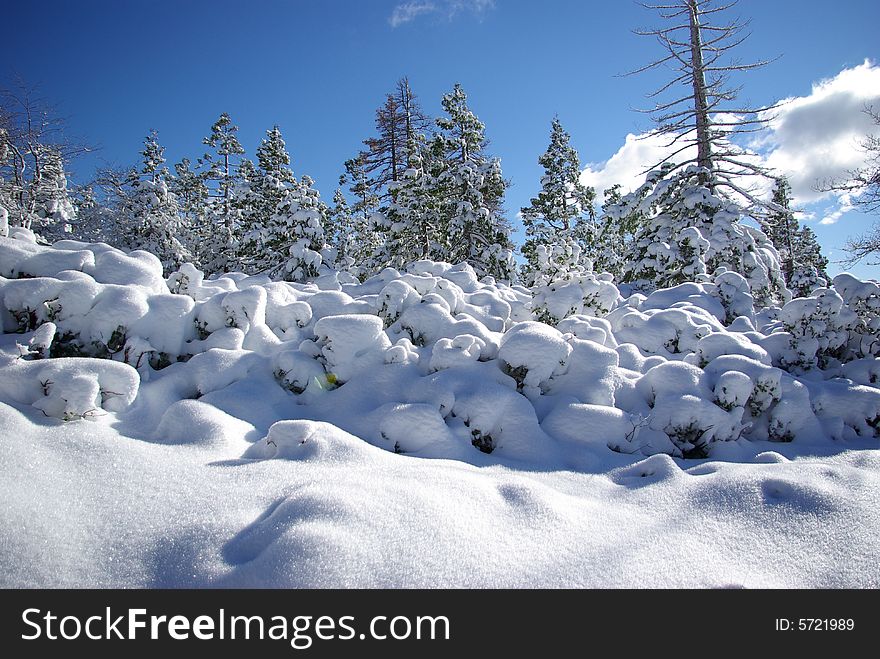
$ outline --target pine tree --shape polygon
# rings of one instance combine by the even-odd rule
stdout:
[[[447,260],[454,263],[465,261],[474,267],[478,274],[508,280],[512,277],[514,264],[509,226],[502,214],[503,195],[509,183],[503,179],[499,160],[487,158],[484,152],[486,144],[485,127],[467,105],[467,97],[460,85],[456,84],[452,92],[444,95],[441,102],[446,116],[435,120],[440,131],[432,143],[432,151],[437,163],[441,164],[434,176],[433,194],[440,198],[440,225],[444,232],[444,242],[448,249]]]
[[[632,243],[638,231],[645,224],[646,218],[641,209],[622,206],[621,186],[617,184],[605,190],[602,212],[596,223],[597,229],[589,254],[595,271],[611,273],[618,280],[622,280],[627,256],[630,252]],[[627,208],[627,212],[621,216],[613,210]]]
[[[41,146],[42,154],[42,167],[38,181],[32,191],[34,221],[31,227],[45,239],[51,242],[70,237],[72,226],[76,219],[76,210],[68,190],[62,155],[57,148]]]
[[[793,240],[793,247],[796,265],[791,278],[788,283],[793,295],[800,297],[808,296],[817,288],[827,286],[831,279],[827,271],[828,260],[822,253],[816,235],[810,227],[804,226],[798,231]]]
[[[776,180],[772,195],[773,209],[761,223],[762,228],[772,243],[779,255],[781,269],[787,283],[790,282],[796,266],[794,246],[795,237],[798,232],[798,223],[790,207],[791,197],[791,186],[785,177]]]
[[[72,239],[90,243],[105,242],[111,239],[112,227],[115,221],[113,211],[104,204],[99,202],[91,184],[86,184],[75,188],[73,193],[72,200],[76,210],[76,220],[68,237]]]
[[[373,274],[379,268],[374,259],[381,240],[372,221],[379,208],[379,198],[373,192],[363,164],[363,154],[348,160],[344,164],[346,173],[340,177],[339,186],[347,185],[354,202],[350,207],[340,187],[336,192],[328,226],[328,243],[336,250],[337,268],[351,273],[361,279]]]
[[[328,212],[328,218],[325,228],[325,235],[332,259],[332,263],[337,271],[350,272],[356,268],[355,259],[351,256],[355,248],[354,221],[351,209],[340,186],[335,190],[332,205]],[[344,177],[340,177],[340,185],[344,184]]]
[[[258,162],[256,169],[248,168],[247,181],[239,197],[243,206],[242,226],[243,230],[237,263],[247,272],[262,272],[291,281],[305,281],[318,275],[325,243],[324,226],[328,219],[328,210],[314,186],[311,178],[305,175],[298,181],[289,166],[291,161],[279,127],[275,126],[268,131],[257,152]]]
[[[795,296],[806,296],[815,288],[826,284],[830,280],[826,271],[828,261],[821,253],[821,249],[812,230],[808,227],[800,228],[791,207],[791,186],[784,177],[777,180],[772,196],[773,208],[762,221],[762,227],[779,255],[782,273],[786,283]]]
[[[211,189],[211,195],[218,203],[212,206],[210,241],[204,245],[206,256],[204,266],[213,272],[225,271],[235,260],[235,242],[237,215],[233,207],[233,194],[237,181],[234,158],[245,153],[237,137],[238,127],[232,123],[230,116],[224,112],[212,126],[210,135],[203,139],[203,144],[214,148],[214,153],[205,154],[199,163],[207,167],[202,176]]]
[[[647,291],[691,281],[708,282],[713,275],[726,270],[741,273],[749,283],[756,305],[763,306],[785,301],[787,294],[775,251],[766,236],[760,231],[740,223],[742,209],[732,202],[712,193],[712,186],[705,181],[707,171],[694,165],[676,172],[671,164],[648,174],[646,181],[638,190],[605,210],[611,222],[640,214],[644,217],[625,253],[622,279],[635,284],[637,288]]]
[[[432,158],[426,152],[424,161],[418,157],[413,158],[411,165],[404,173],[403,179],[389,186],[392,200],[381,220],[380,228],[384,235],[384,239],[376,254],[376,259],[380,265],[401,269],[413,261],[427,259],[449,262],[453,259],[449,237],[447,233],[447,219],[443,215],[444,194],[438,182],[438,169],[444,172],[445,163],[442,159]]]
[[[144,140],[144,148],[140,153],[142,157],[142,164],[141,174],[148,177],[155,182],[160,174],[167,174],[163,167],[166,160],[164,156],[165,148],[158,143],[158,134],[155,129],[151,129],[149,134]]]
[[[580,183],[580,162],[576,151],[570,144],[570,136],[564,130],[559,119],[555,117],[551,126],[550,145],[538,161],[545,171],[541,179],[541,190],[528,206],[520,209],[527,239],[521,251],[527,260],[524,271],[526,285],[543,284],[592,267],[586,259],[587,253],[595,238],[594,190]]]
[[[174,165],[174,176],[168,178],[168,189],[176,197],[184,237],[182,241],[187,245],[191,260],[198,268],[211,272],[211,263],[214,257],[208,250],[212,244],[212,236],[214,229],[208,204],[208,189],[203,180],[191,167],[191,160],[184,158]]]
[[[147,250],[158,257],[167,271],[175,270],[184,262],[190,260],[190,254],[181,239],[183,228],[176,197],[169,189],[163,173],[159,168],[164,160],[163,155],[164,149],[158,145],[156,134],[154,130],[144,140],[142,167],[138,172],[132,172],[122,210],[124,225],[130,230],[126,238],[127,248]]]

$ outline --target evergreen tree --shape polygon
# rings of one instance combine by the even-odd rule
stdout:
[[[379,208],[379,198],[373,191],[363,165],[363,154],[345,162],[345,174],[339,178],[339,186],[347,185],[354,202],[350,207],[340,187],[336,192],[328,232],[328,242],[336,249],[337,268],[351,273],[361,279],[373,274],[378,268],[375,257],[380,241],[373,219]]]
[[[626,266],[626,259],[637,231],[645,224],[645,215],[640,209],[621,206],[622,197],[619,183],[605,190],[602,212],[596,223],[597,228],[595,237],[589,253],[595,272],[610,272],[617,280],[621,280]],[[628,208],[627,212],[621,216],[613,209]]]
[[[160,174],[167,174],[163,170],[163,166],[166,161],[164,155],[165,148],[159,144],[157,131],[152,129],[144,141],[144,148],[140,153],[142,157],[142,165],[141,174],[148,177],[155,182]]]
[[[247,167],[244,188],[238,196],[242,205],[242,235],[237,263],[247,272],[263,272],[292,281],[305,281],[318,275],[325,243],[324,226],[328,219],[328,210],[314,186],[311,178],[305,175],[298,181],[289,166],[291,161],[279,127],[269,129],[257,152],[258,163],[256,168]]]
[[[380,201],[378,196],[373,191],[365,167],[364,157],[361,153],[358,157],[347,160],[344,164],[346,174],[340,179],[340,185],[348,183],[350,192],[355,201],[351,208],[352,213],[359,215],[363,221],[367,222],[372,215],[378,210]]]
[[[712,175],[696,165],[675,172],[673,165],[666,165],[660,169],[649,173],[646,182],[636,191],[605,210],[611,222],[642,213],[644,220],[625,253],[622,278],[647,291],[691,281],[708,282],[712,276],[725,270],[742,274],[750,285],[753,298],[758,307],[785,301],[787,294],[775,251],[766,236],[759,230],[743,225],[740,221],[742,210],[732,202],[712,193],[710,184],[705,180]]]
[[[831,280],[827,272],[828,260],[823,254],[815,234],[810,227],[804,226],[798,231],[793,240],[793,247],[796,265],[791,278],[788,283],[793,295],[797,297],[803,297],[809,295],[817,288],[826,286]]]
[[[233,209],[233,194],[237,181],[234,158],[245,153],[237,137],[238,128],[227,113],[222,113],[216,122],[212,125],[210,134],[203,139],[203,144],[213,148],[215,152],[205,154],[199,163],[206,168],[202,175],[211,190],[211,196],[216,202],[211,208],[210,227],[210,240],[204,244],[205,257],[203,264],[209,271],[216,272],[225,271],[235,260],[235,238],[238,215]]]
[[[587,253],[595,238],[594,190],[580,183],[580,162],[576,151],[570,144],[570,136],[564,130],[559,119],[554,118],[551,128],[550,145],[538,161],[545,171],[541,179],[541,190],[528,207],[521,208],[521,216],[525,227],[526,239],[522,252],[527,260],[524,270],[526,285],[545,283],[592,267],[586,259]]]
[[[40,145],[42,168],[32,191],[32,228],[46,240],[52,242],[71,237],[72,226],[76,219],[76,210],[67,187],[67,181],[61,152],[55,147]]]
[[[467,97],[460,85],[456,84],[452,92],[444,95],[441,102],[446,116],[435,120],[440,131],[432,142],[432,151],[437,163],[441,163],[433,178],[433,194],[440,198],[440,221],[447,250],[446,259],[453,263],[465,261],[474,267],[478,274],[509,280],[513,274],[512,244],[509,237],[510,228],[502,214],[503,195],[509,183],[503,179],[499,160],[487,158],[484,152],[486,144],[485,127],[467,105]]]
[[[809,295],[813,289],[824,285],[830,280],[826,271],[828,261],[822,254],[814,233],[809,227],[800,228],[791,207],[791,188],[785,177],[777,179],[772,198],[773,206],[771,211],[762,222],[762,227],[779,255],[782,273],[788,286],[796,297]]]
[[[409,263],[421,259],[430,259],[440,261],[452,261],[451,248],[447,228],[447,219],[443,215],[444,196],[438,182],[438,170],[446,166],[442,159],[430,158],[426,152],[425,160],[415,157],[401,180],[390,186],[392,200],[380,222],[380,228],[384,235],[384,240],[377,251],[375,260],[382,265],[401,269]]]
[[[208,189],[202,178],[192,170],[190,159],[184,158],[173,166],[175,175],[168,179],[168,189],[176,197],[184,237],[183,241],[188,247],[192,262],[199,268],[211,272],[213,256],[209,251],[212,245],[214,228],[208,203]]]
[[[183,228],[176,197],[169,189],[163,174],[158,168],[164,160],[162,154],[164,150],[158,144],[155,132],[151,132],[144,141],[143,159],[140,171],[132,173],[122,209],[124,226],[130,229],[125,241],[128,248],[147,250],[158,257],[167,271],[175,270],[184,262],[190,260],[190,254],[181,239]]]
[[[773,206],[771,211],[761,223],[764,231],[779,255],[781,269],[786,282],[790,282],[797,265],[795,259],[794,243],[798,230],[798,222],[790,208],[791,196],[791,186],[785,177],[776,180],[772,195]]]
[[[73,193],[72,200],[76,210],[76,219],[69,238],[89,243],[105,242],[111,239],[112,229],[115,222],[113,211],[104,204],[100,203],[96,196],[93,186],[89,184],[76,187]]]

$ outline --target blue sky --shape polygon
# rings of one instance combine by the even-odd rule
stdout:
[[[597,171],[623,147],[626,135],[644,132],[651,124],[636,111],[662,74],[619,77],[659,54],[657,44],[631,34],[633,28],[657,24],[654,15],[633,2],[468,0],[210,1],[53,0],[41,2],[15,2],[5,9],[5,51],[17,54],[0,69],[2,77],[17,72],[59,104],[71,132],[103,147],[95,157],[77,164],[76,179],[87,179],[98,162],[133,163],[147,130],[157,128],[170,161],[202,154],[201,139],[221,111],[231,113],[250,156],[267,128],[280,124],[299,175],[308,172],[329,201],[344,162],[372,132],[374,111],[399,77],[408,75],[427,112],[438,114],[440,96],[459,81],[469,95],[471,106],[486,124],[493,154],[501,157],[505,175],[514,182],[506,200],[510,219],[517,225],[516,210],[536,193],[541,169],[535,160],[546,147],[551,118],[558,114],[585,163]],[[788,97],[810,97],[814,83],[880,60],[876,27],[880,22],[880,3],[864,0],[741,1],[735,13],[751,19],[752,36],[737,52],[745,60],[780,56],[772,65],[742,77],[742,97],[758,105]],[[872,218],[845,212],[832,224],[818,224],[835,210],[832,201],[817,202],[804,192],[820,239],[835,259],[846,236],[866,230]],[[828,126],[841,126],[834,99],[822,106]],[[867,75],[850,78],[861,94],[878,78]],[[804,110],[801,123],[822,134],[823,126]],[[880,269],[862,266],[855,272],[880,278]],[[850,88],[841,88],[835,99],[853,96]],[[880,84],[869,92],[880,97]]]

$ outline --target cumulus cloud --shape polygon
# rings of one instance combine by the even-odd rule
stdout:
[[[495,6],[495,0],[409,0],[395,6],[388,20],[391,27],[395,28],[415,20],[421,15],[434,14],[444,17],[450,20],[462,13],[469,13],[478,17]]]
[[[787,175],[792,185],[794,198],[798,203],[807,204],[831,196],[814,190],[818,181],[846,178],[847,172],[865,166],[865,154],[859,145],[865,136],[877,129],[864,111],[866,107],[880,107],[880,66],[867,61],[861,65],[844,71],[833,78],[815,83],[809,96],[786,99],[770,122],[770,131],[759,145],[765,153],[765,161],[768,166]],[[848,207],[851,199],[841,195],[838,209]]]
[[[865,153],[858,147],[864,137],[877,129],[863,109],[872,106],[880,109],[880,66],[866,60],[862,65],[844,70],[834,77],[814,83],[810,95],[783,99],[781,106],[768,115],[769,125],[764,135],[748,145],[754,161],[787,176],[792,186],[794,203],[802,206],[830,199],[835,203],[823,214],[821,224],[832,224],[852,208],[850,196],[819,192],[815,189],[821,181],[846,178],[847,172],[865,166]],[[600,192],[618,182],[627,190],[633,190],[643,179],[644,170],[667,157],[674,149],[665,146],[670,138],[650,134],[638,136],[629,134],[621,148],[605,162],[587,166],[582,175],[582,181]],[[686,151],[676,159],[695,155]]]

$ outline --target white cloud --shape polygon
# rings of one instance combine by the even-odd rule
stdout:
[[[814,83],[808,96],[785,99],[780,107],[774,111],[767,132],[748,146],[759,154],[755,158],[764,165],[787,176],[791,184],[795,205],[805,205],[829,199],[835,204],[823,212],[821,224],[832,224],[852,208],[850,196],[818,192],[813,188],[824,180],[845,178],[848,171],[865,166],[865,155],[858,145],[865,135],[878,130],[863,110],[870,105],[880,110],[880,66],[868,61],[860,65],[843,71],[833,78]],[[669,139],[654,135],[628,135],[623,146],[606,162],[589,165],[582,174],[582,182],[593,186],[600,192],[618,182],[627,190],[632,190],[644,179],[642,171],[660,161],[675,149],[665,147]],[[694,155],[686,150],[678,159]]]
[[[439,0],[435,2],[431,0],[409,0],[395,6],[388,20],[392,28],[396,28],[400,26],[413,21],[420,16],[428,14],[436,14],[444,17],[449,20],[464,12],[468,12],[478,17],[495,6],[495,0]]]
[[[589,164],[582,173],[581,178],[582,183],[594,187],[601,197],[601,192],[619,183],[625,191],[632,191],[643,182],[645,170],[663,161],[674,149],[668,146],[669,137],[652,134],[635,135],[628,134],[622,147],[607,161],[599,164],[593,163]],[[681,158],[692,157],[697,153],[693,146],[681,154]]]
[[[394,28],[414,20],[420,15],[437,11],[437,7],[432,1],[417,1],[405,2],[395,6],[389,19],[390,26]]]
[[[859,145],[866,135],[877,130],[863,109],[870,106],[880,107],[880,67],[867,61],[861,65],[843,71],[833,78],[815,83],[809,96],[786,99],[770,123],[770,131],[761,144],[767,166],[787,174],[792,185],[793,195],[797,203],[808,204],[832,195],[815,191],[816,183],[825,180],[845,178],[848,171],[865,166],[865,155]],[[848,199],[839,199],[841,208],[850,204]]]

